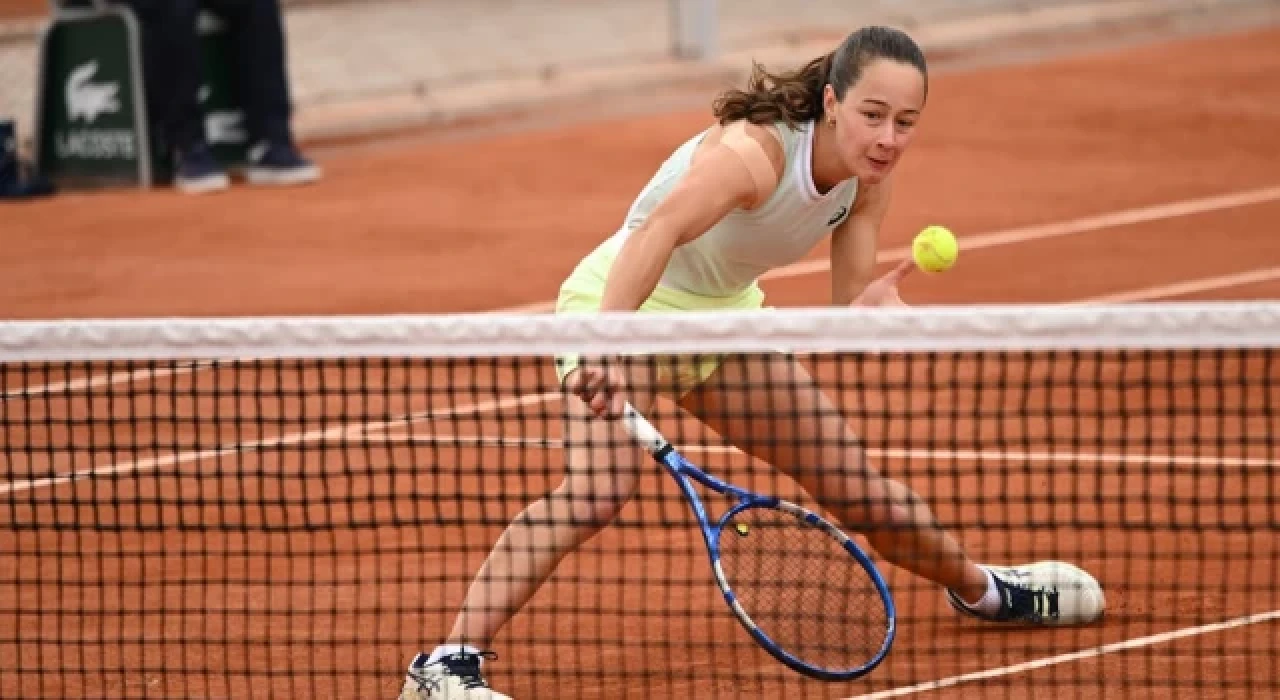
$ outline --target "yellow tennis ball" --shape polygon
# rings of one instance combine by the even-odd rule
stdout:
[[[913,258],[919,268],[927,272],[935,273],[948,270],[954,265],[958,256],[958,243],[954,235],[945,227],[934,225],[924,228],[914,239],[912,245]]]

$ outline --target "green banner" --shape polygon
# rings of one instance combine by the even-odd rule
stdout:
[[[140,183],[145,159],[149,156],[139,105],[135,104],[138,71],[136,34],[129,21],[122,14],[110,13],[83,17],[59,18],[49,30],[45,45],[41,113],[43,125],[39,154],[40,167],[55,183],[74,184],[83,182]]]

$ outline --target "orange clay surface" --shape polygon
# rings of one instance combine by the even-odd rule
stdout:
[[[49,200],[0,206],[0,315],[28,319],[189,315],[394,313],[492,310],[547,301],[576,261],[618,226],[632,198],[669,151],[708,122],[706,109],[458,138],[426,135],[311,149],[327,173],[317,187],[275,190],[239,186],[225,194],[195,199],[167,191],[66,194]],[[1136,298],[1274,299],[1280,291],[1280,199],[966,252],[965,237],[1280,185],[1280,30],[1150,45],[1056,61],[936,76],[918,138],[899,170],[894,205],[883,232],[884,248],[904,245],[924,224],[943,223],[961,238],[960,263],[945,276],[914,275],[902,293],[910,303],[1074,301],[1124,293]],[[1252,570],[1244,595],[1180,596],[1166,591],[1158,601],[1114,591],[1112,616],[1094,629],[1059,633],[983,629],[946,615],[937,594],[899,581],[904,620],[895,653],[870,680],[832,686],[785,678],[721,614],[711,628],[693,623],[669,630],[669,618],[610,618],[637,639],[667,639],[668,664],[690,673],[663,697],[777,697],[846,697],[1276,608],[1275,572]],[[1247,685],[1276,689],[1274,621],[1168,644],[1156,656],[1133,650],[923,695],[930,698],[1051,696],[1056,681],[1070,697],[1167,697],[1177,692],[1149,681],[1206,680],[1196,697],[1261,697]],[[413,644],[427,645],[443,634],[461,585],[505,520],[524,504],[508,501],[487,515],[491,526],[467,533],[465,557],[407,561],[371,592],[335,575],[334,596],[401,610],[357,618],[364,636],[387,634],[385,647],[354,658],[386,679],[371,686],[342,675],[270,686],[281,696],[390,696]],[[613,650],[520,643],[550,636],[553,625],[589,632],[554,614],[555,604],[618,606],[618,588],[601,581],[570,591],[563,584],[500,641],[494,680],[517,696],[644,697],[638,686],[664,678],[661,660]],[[208,695],[245,694],[216,680],[219,665],[277,669],[313,662],[323,675],[335,655],[247,644],[211,659],[192,641],[150,655],[126,645],[117,666],[152,669],[199,660],[214,675],[111,677],[111,693]],[[674,554],[656,564],[619,552],[634,532],[606,534],[588,553],[570,559],[567,575],[700,571],[698,558]],[[25,644],[19,662],[13,646],[0,645],[0,670],[22,666],[26,674],[0,674],[0,695],[61,692],[56,680],[36,678],[32,668],[96,663],[97,647],[81,659],[60,655],[56,645]],[[308,563],[307,548],[343,551],[352,535],[340,532],[323,542],[297,543],[297,567],[288,558],[185,561],[211,580],[275,567],[301,581],[342,563]],[[1136,547],[1165,554],[1154,561],[1112,559],[1104,574],[1137,583],[1178,578],[1176,552],[1196,555],[1199,540],[1159,531]],[[275,536],[202,533],[139,534],[125,531],[101,547],[144,547],[242,548]],[[727,666],[718,680],[697,680],[697,655],[678,646],[687,638],[695,651],[713,632],[741,658],[739,670],[761,678],[737,687]],[[801,274],[767,281],[766,290],[775,306],[823,304],[829,292],[825,274]],[[1246,549],[1275,567],[1274,543],[1235,533],[1206,563],[1191,559],[1198,575],[1217,581]],[[973,523],[980,481],[962,475],[952,484],[925,485],[946,519]],[[978,552],[1026,556],[1044,542],[1016,542],[1000,530]],[[1068,534],[1064,551],[1077,553],[1123,534],[1104,530]],[[422,602],[409,582],[448,571],[442,599]],[[92,496],[94,486],[60,486],[36,495],[32,512],[47,511],[50,497]],[[452,457],[463,464],[498,459],[499,449],[460,447]],[[21,534],[27,552],[60,546],[57,532]],[[590,677],[591,669],[629,667],[634,687]],[[1186,475],[1137,487],[1191,492],[1203,486]],[[1188,294],[1175,285],[1258,271],[1248,283],[1209,283]],[[197,609],[185,634],[219,639],[246,632],[202,627]],[[696,601],[667,601],[682,611],[718,605],[709,585]],[[554,482],[556,452],[526,487],[532,490]],[[59,634],[56,623],[21,619],[26,635]],[[49,585],[24,591],[32,607],[57,597]],[[671,551],[698,553],[683,531],[670,531]],[[335,632],[348,632],[357,619],[344,613],[324,618]],[[536,663],[565,674],[534,681],[522,673]],[[1218,485],[1226,492],[1267,490],[1242,479]],[[91,676],[68,679],[68,694],[88,693]],[[271,599],[269,586],[245,586],[248,601]],[[294,495],[320,487],[305,478],[285,484]],[[480,435],[496,425],[483,419],[456,430]],[[141,591],[126,587],[113,604],[139,603]],[[271,634],[251,616],[240,619],[251,634]],[[1228,414],[1220,430],[1245,430]],[[969,541],[984,542],[976,525],[963,533]],[[1082,556],[1085,564],[1107,567],[1107,558]],[[208,597],[224,594],[215,583],[199,590]],[[1032,487],[1014,479],[1004,486],[1014,492]],[[146,488],[198,488],[153,481]],[[61,546],[89,546],[67,533]],[[281,634],[288,634],[289,618],[274,617]]]
[[[0,5],[0,19],[28,19],[44,17],[48,14],[49,4],[46,0],[8,0]]]
[[[621,119],[484,138],[402,140],[315,152],[328,174],[319,186],[284,191],[240,187],[216,197],[190,198],[169,191],[69,194],[45,201],[3,206],[0,308],[8,318],[247,314],[428,312],[495,309],[553,298],[559,283],[579,258],[618,227],[631,199],[670,150],[708,122],[706,110]],[[918,137],[900,168],[892,210],[883,231],[884,247],[905,244],[923,224],[944,222],[962,241],[962,262],[944,278],[916,277],[903,293],[913,303],[1063,300],[1245,269],[1280,255],[1272,228],[1280,203],[1109,229],[1058,240],[965,253],[964,236],[1280,184],[1274,141],[1280,83],[1272,79],[1280,64],[1275,31],[1146,47],[1048,64],[1007,67],[936,77]],[[826,303],[828,285],[821,274],[767,284],[774,305]]]

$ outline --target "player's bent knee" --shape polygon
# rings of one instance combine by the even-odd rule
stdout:
[[[629,494],[593,494],[586,497],[580,497],[572,499],[570,512],[571,522],[576,525],[592,527],[598,529],[604,527],[614,520],[629,499]]]
[[[630,480],[610,485],[610,488],[600,488],[597,483],[594,488],[567,480],[556,490],[555,495],[568,505],[569,525],[599,529],[609,524],[618,514],[630,499],[635,487],[634,482]]]

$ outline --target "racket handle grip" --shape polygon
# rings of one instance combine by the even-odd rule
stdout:
[[[669,443],[655,427],[628,402],[624,406],[621,420],[627,430],[646,450],[655,455],[667,447]]]

